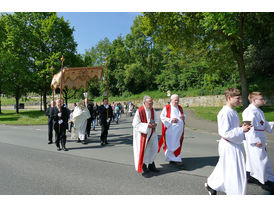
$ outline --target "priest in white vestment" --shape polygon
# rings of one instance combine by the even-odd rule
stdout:
[[[243,118],[243,121],[250,121],[253,126],[251,130],[245,134],[246,139],[244,143],[246,154],[246,169],[250,174],[250,176],[258,180],[262,184],[268,182],[273,184],[274,180],[274,175],[272,172],[271,162],[270,162],[266,147],[266,136],[265,132],[272,133],[273,126],[274,122],[270,122],[266,121],[263,111],[259,107],[264,106],[264,100],[262,94],[259,92],[252,92],[249,96],[249,100],[251,104],[246,108],[242,114]],[[252,178],[249,178],[250,182],[252,182]]]
[[[181,165],[182,160],[180,155],[184,136],[185,119],[186,115],[184,113],[182,108],[179,104],[179,96],[176,94],[172,94],[170,104],[165,106],[162,111],[160,117],[161,120],[163,124],[162,125],[162,136],[159,142],[159,151],[163,143],[164,144],[165,160],[166,161],[171,163],[172,164]]]
[[[154,161],[156,157],[158,148],[158,139],[156,131],[156,128],[158,121],[155,110],[153,108],[153,101],[151,97],[145,96],[143,100],[143,105],[136,112],[132,123],[133,129],[133,144],[134,160],[135,168],[138,173],[149,173],[150,171],[155,172],[160,172],[156,169]]]
[[[242,101],[241,98],[240,91],[234,88],[226,89],[226,97],[227,103],[221,110],[218,114],[217,118],[218,126],[218,132],[221,137],[218,150],[219,154],[219,160],[212,174],[208,177],[207,182],[205,186],[208,191],[210,195],[215,195],[218,193],[215,191],[221,191],[229,195],[242,195],[246,194],[246,174],[244,158],[242,150],[242,145],[244,138],[244,133],[248,131],[251,126],[243,124],[245,125],[241,126],[240,121],[238,114],[234,109],[234,107],[240,105]]]
[[[73,118],[74,126],[76,129],[76,136],[78,136],[78,137],[83,144],[86,144],[85,139],[86,131],[87,119],[90,118],[90,114],[89,110],[85,106],[83,101],[81,101],[75,108],[73,114]]]

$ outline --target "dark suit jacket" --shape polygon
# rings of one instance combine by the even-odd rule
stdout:
[[[102,105],[98,108],[99,116],[100,123],[102,126],[102,124],[106,125],[107,123],[107,112],[108,114],[108,118],[112,119],[113,117],[113,111],[111,106],[110,104],[107,110],[104,105]]]
[[[63,123],[61,125],[61,129],[66,129],[67,127],[67,125],[69,117],[68,109],[63,106],[61,108],[62,115],[61,118],[63,121]],[[56,106],[53,113],[54,123],[54,128],[57,129],[59,127],[58,124],[59,117],[58,116],[59,111],[57,107]]]

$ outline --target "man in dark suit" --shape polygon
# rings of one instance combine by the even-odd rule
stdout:
[[[107,102],[107,101],[106,97],[103,101],[103,105],[100,106],[98,110],[99,114],[99,118],[101,127],[101,145],[108,144],[107,138],[108,134],[108,132],[111,120],[113,116],[113,111],[111,105],[110,106]]]
[[[53,135],[53,121],[54,107],[56,106],[56,102],[55,101],[51,101],[51,103],[47,109],[45,114],[46,114],[47,117],[48,115],[48,144],[52,144],[53,143],[52,139]]]
[[[60,151],[61,150],[60,145],[60,141],[61,143],[62,148],[64,151],[68,151],[69,150],[65,147],[66,141],[66,132],[69,116],[67,108],[63,106],[63,102],[61,99],[61,103],[60,102],[60,100],[57,100],[57,105],[59,108],[59,104],[61,104],[61,108],[61,111],[60,109],[56,107],[55,108],[57,109],[54,109],[54,127],[56,140],[55,141],[56,146],[58,151]]]
[[[87,120],[86,133],[87,137],[90,137],[91,126],[92,120],[93,106],[93,104],[92,103],[88,103],[87,108],[89,110],[90,114],[90,118],[88,119]]]

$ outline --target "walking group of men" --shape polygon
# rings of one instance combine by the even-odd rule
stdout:
[[[179,104],[179,96],[175,94],[171,96],[171,100],[170,104],[166,105],[163,109],[161,113],[160,118],[162,122],[162,135],[160,140],[158,142],[158,137],[156,131],[156,129],[158,122],[157,116],[153,107],[153,101],[151,97],[145,96],[143,100],[143,106],[141,106],[135,114],[132,125],[133,125],[133,143],[134,157],[135,167],[138,173],[143,173],[144,176],[150,172],[160,172],[155,166],[154,161],[158,152],[159,152],[163,144],[165,155],[165,161],[178,166],[182,166],[182,160],[180,156],[181,152],[184,135],[185,115],[182,108]]]
[[[75,108],[73,108],[71,112],[63,103],[62,100],[57,100],[57,106],[54,100],[51,102],[51,106],[46,110],[46,114],[48,117],[48,144],[53,144],[53,129],[55,132],[55,143],[58,151],[62,150],[67,151],[69,150],[65,147],[66,141],[66,131],[67,129],[71,132],[73,137],[77,139],[77,142],[81,142],[83,144],[87,144],[86,138],[90,136],[91,124],[93,121],[93,130],[95,130],[95,124],[96,118],[98,118],[101,126],[101,130],[100,143],[102,146],[108,143],[107,139],[109,127],[113,115],[112,108],[107,103],[107,99],[103,100],[102,106],[92,105],[86,99],[81,101],[77,104],[75,104]],[[71,124],[70,129],[68,126],[68,122],[70,118]],[[60,147],[60,142],[61,144],[62,147]]]
[[[257,183],[261,185],[263,189],[267,190],[274,194],[274,176],[266,147],[266,138],[265,131],[272,133],[274,122],[270,122],[266,121],[263,111],[258,107],[264,106],[264,100],[261,92],[252,92],[249,96],[250,105],[243,111],[243,123],[241,125],[238,113],[233,109],[241,104],[241,94],[239,90],[235,88],[230,88],[225,91],[226,103],[218,114],[217,118],[218,122],[218,132],[221,137],[219,144],[219,159],[217,165],[205,184],[206,189],[210,195],[216,195],[218,190],[229,195],[245,195],[247,183]],[[162,145],[165,153],[165,160],[173,164],[180,165],[182,161],[180,155],[184,136],[185,116],[183,109],[179,104],[179,98],[176,94],[171,96],[171,102],[163,108],[160,117],[162,124],[162,136],[158,142],[156,131],[158,120],[152,105],[153,101],[151,97],[145,96],[143,102],[143,106],[139,108],[134,117],[133,122],[133,144],[135,168],[138,173],[158,172],[155,166],[154,160]],[[244,145],[246,156],[246,162],[242,150],[242,145]]]
[[[257,183],[262,185],[263,189],[270,190],[273,195],[274,181],[274,177],[270,161],[267,152],[265,131],[271,133],[273,129],[274,123],[266,121],[263,111],[258,107],[264,106],[264,100],[261,92],[252,92],[249,96],[250,105],[243,112],[243,122],[241,125],[238,113],[233,109],[242,103],[240,90],[234,88],[230,88],[225,91],[226,103],[218,114],[217,118],[218,124],[218,133],[221,137],[218,145],[219,158],[218,162],[213,172],[207,179],[205,186],[210,195],[216,195],[218,190],[230,195],[245,195],[247,183]],[[185,120],[186,116],[183,109],[179,104],[179,95],[173,94],[170,99],[170,103],[163,108],[160,115],[160,119],[162,123],[162,134],[159,140],[156,130],[159,121],[153,106],[153,99],[146,95],[143,100],[143,104],[136,112],[132,122],[133,130],[133,143],[134,163],[136,171],[145,175],[159,172],[155,165],[154,161],[162,146],[165,154],[165,160],[171,164],[182,168],[181,152],[184,138],[184,134]],[[56,135],[56,139],[55,144],[60,151],[60,141],[63,150],[67,151],[65,146],[66,140],[66,136],[65,132],[69,114],[68,116],[67,110],[59,99],[56,103],[62,105],[61,110],[56,107],[53,101],[51,108],[46,112],[49,117],[49,143],[52,143],[52,135],[50,128],[54,128]],[[101,128],[100,145],[108,144],[107,138],[109,128],[113,113],[111,106],[107,103],[107,99],[103,99],[103,104],[98,108]],[[88,110],[80,103],[73,113],[73,118],[80,140],[84,141],[86,124],[81,120],[87,120],[90,116]],[[242,149],[242,145],[244,145],[246,156],[245,161]]]

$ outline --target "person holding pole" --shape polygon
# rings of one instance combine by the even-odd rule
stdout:
[[[57,105],[61,105],[62,106],[58,109],[60,110],[54,110],[54,115],[53,113],[54,119],[54,128],[56,136],[55,143],[58,151],[60,151],[61,150],[60,145],[61,142],[62,150],[67,151],[69,150],[65,147],[66,141],[66,132],[69,115],[67,109],[68,108],[65,108],[63,104],[63,100],[58,99],[57,101]]]
[[[101,142],[101,146],[105,145],[103,144],[108,144],[107,137],[108,136],[108,132],[111,120],[113,117],[113,111],[111,105],[108,104],[107,98],[104,98],[103,101],[103,105],[100,106],[98,110],[99,114],[99,120],[101,127],[101,136],[100,138]]]

